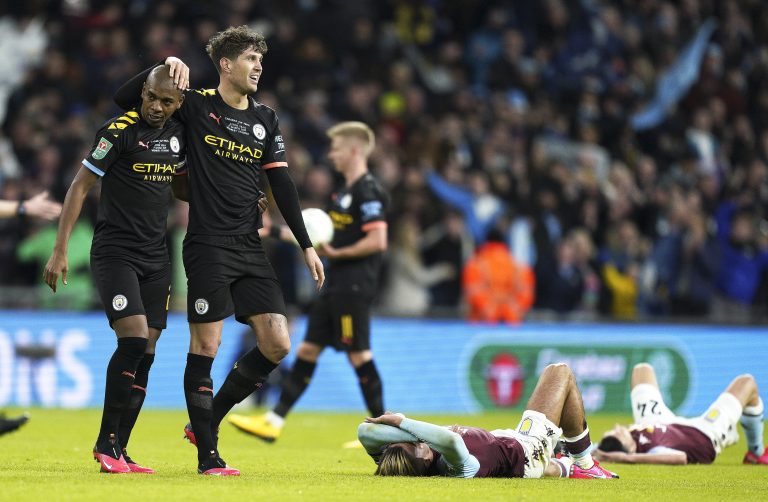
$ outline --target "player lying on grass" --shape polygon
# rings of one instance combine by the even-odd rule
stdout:
[[[490,431],[478,428],[459,426],[444,427],[407,418],[400,414],[386,413],[378,418],[368,418],[358,428],[358,438],[377,465],[376,475],[384,476],[440,476],[469,478],[476,477],[514,477],[539,478],[544,476],[582,478],[618,478],[616,474],[601,467],[590,455],[591,442],[581,396],[573,374],[568,366],[562,363],[547,366],[541,376],[516,429],[501,429]],[[569,457],[552,458],[558,440],[562,434]]]
[[[753,376],[747,374],[736,377],[727,388],[702,415],[692,418],[678,417],[666,406],[661,395],[653,367],[646,363],[640,363],[633,368],[631,398],[634,424],[627,427],[617,425],[602,438],[594,457],[608,462],[683,465],[690,463],[710,464],[722,450],[738,441],[737,423],[741,423],[746,435],[748,450],[743,460],[744,464],[757,464],[768,465],[768,449],[764,449],[763,438],[763,405]]]

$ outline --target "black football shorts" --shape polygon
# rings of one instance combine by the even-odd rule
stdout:
[[[166,326],[171,286],[171,267],[169,262],[147,263],[116,256],[91,256],[91,267],[93,278],[98,290],[110,327],[119,319],[135,315],[146,315],[148,327],[163,330]]]
[[[260,241],[249,236],[220,236],[221,245],[191,240],[185,240],[183,251],[184,264],[188,280],[187,309],[188,321],[192,323],[203,323],[219,321],[234,313],[237,321],[246,324],[249,317],[253,315],[268,313],[287,315],[282,290]]]
[[[339,351],[356,352],[370,349],[370,314],[371,300],[363,296],[346,293],[322,293],[313,304],[309,316],[305,341],[322,346],[330,346]]]

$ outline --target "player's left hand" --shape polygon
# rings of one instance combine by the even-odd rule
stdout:
[[[399,427],[402,422],[404,415],[397,413],[385,412],[384,414],[378,417],[366,417],[365,422],[369,423],[389,425],[395,427]]]
[[[323,264],[314,248],[310,247],[303,250],[305,262],[313,278],[316,282],[318,291],[322,288],[325,278]]]
[[[170,75],[174,80],[174,84],[181,90],[186,90],[189,85],[189,67],[182,61],[178,58],[170,56],[163,62],[170,66]]]

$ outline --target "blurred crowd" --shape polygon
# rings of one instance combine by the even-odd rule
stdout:
[[[99,125],[118,113],[111,95],[128,77],[172,54],[190,65],[192,87],[214,87],[219,79],[203,48],[210,35],[227,26],[247,24],[265,33],[269,47],[257,99],[277,110],[288,146],[289,166],[305,207],[323,207],[338,180],[327,163],[325,130],[339,120],[361,120],[374,127],[378,144],[370,168],[391,192],[390,251],[378,307],[381,312],[403,315],[455,314],[473,310],[472,292],[486,287],[483,303],[505,293],[516,310],[507,321],[529,316],[639,318],[676,316],[727,322],[754,322],[765,315],[768,297],[768,5],[760,0],[386,0],[224,0],[201,2],[134,0],[31,1],[14,3],[0,22],[0,199],[14,199],[46,189],[60,202]],[[41,285],[41,271],[53,245],[52,230],[29,221],[11,220],[0,223],[0,282],[8,292]],[[709,22],[711,26],[692,82],[656,123],[641,127],[631,119],[660,92],[656,84]],[[311,286],[287,244],[273,243],[274,259],[290,304],[303,305],[311,295]],[[87,253],[98,194],[94,193],[70,247],[70,267],[87,275]],[[169,218],[171,248],[177,252],[187,218],[181,203]],[[66,305],[87,308],[94,300],[87,278]],[[50,294],[30,298],[14,293],[0,302],[50,304]],[[511,265],[482,261],[482,252],[504,249]],[[176,292],[184,291],[183,271],[177,259]]]

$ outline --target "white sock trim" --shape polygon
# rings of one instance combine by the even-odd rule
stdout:
[[[589,434],[589,429],[587,426],[584,431],[580,434],[578,436],[569,438],[570,437],[564,437],[565,442],[575,442],[585,437]]]
[[[764,404],[761,398],[759,396],[758,400],[758,404],[754,406],[744,406],[742,413],[745,415],[757,417],[763,415],[764,411]]]
[[[278,415],[271,410],[266,414],[266,420],[273,426],[277,428],[282,428],[285,422],[285,418]]]

